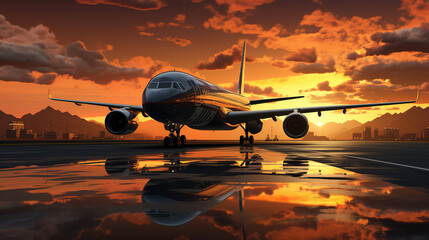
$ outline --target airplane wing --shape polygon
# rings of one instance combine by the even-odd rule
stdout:
[[[137,111],[144,112],[143,108],[142,106],[134,105],[117,104],[109,103],[96,102],[84,101],[72,100],[64,99],[52,98],[52,96],[49,89],[48,93],[48,97],[49,99],[57,101],[72,102],[79,106],[80,106],[83,104],[93,105],[109,107],[108,108],[111,110],[115,108],[128,108],[126,109]]]
[[[417,93],[417,99],[412,101],[391,102],[379,103],[362,104],[342,105],[327,106],[311,107],[298,108],[280,109],[269,110],[249,111],[232,111],[227,113],[226,118],[227,122],[231,124],[237,124],[250,121],[255,120],[274,117],[279,116],[287,115],[294,112],[303,113],[318,112],[320,115],[322,111],[341,110],[341,108],[345,114],[346,109],[353,108],[370,107],[377,106],[392,105],[399,104],[414,103],[418,101],[419,95],[419,90]]]
[[[250,104],[253,105],[257,104],[273,102],[287,100],[295,99],[299,98],[303,98],[305,96],[292,96],[294,97],[290,97],[274,98],[264,99],[254,100],[250,100]]]

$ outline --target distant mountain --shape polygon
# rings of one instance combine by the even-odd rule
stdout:
[[[363,132],[366,126],[370,126],[373,134],[374,129],[378,129],[379,135],[383,135],[383,128],[400,128],[400,135],[403,135],[405,133],[416,133],[418,137],[419,137],[424,128],[429,127],[429,107],[424,109],[420,107],[413,106],[405,112],[392,114],[388,113],[376,118],[361,125],[353,128],[347,131],[332,134],[332,138],[337,139],[351,139],[352,133],[355,132]]]
[[[99,131],[106,131],[103,125],[92,122],[87,121],[75,115],[71,115],[71,114],[67,112],[63,112],[54,109],[49,106],[48,107],[40,111],[35,114],[28,114],[24,115],[20,120],[11,115],[8,115],[0,111],[0,135],[3,135],[8,127],[8,122],[14,120],[19,120],[23,121],[26,129],[30,129],[34,132],[40,134],[47,130],[55,131],[60,134],[68,132],[73,133],[84,133],[91,137],[92,136],[99,136]]]

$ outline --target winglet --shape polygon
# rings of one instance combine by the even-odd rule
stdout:
[[[418,89],[417,92],[417,96],[415,102],[417,102],[419,98],[419,93],[420,89]]]
[[[238,87],[237,93],[239,94],[243,94],[244,92],[244,73],[245,67],[246,49],[246,43],[244,40],[243,47],[242,58],[240,72]]]
[[[52,95],[49,87],[48,90],[48,98],[51,99],[52,99]]]

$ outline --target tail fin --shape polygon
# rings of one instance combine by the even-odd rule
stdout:
[[[243,94],[244,92],[244,73],[245,67],[246,49],[246,43],[244,40],[243,48],[241,64],[239,80],[237,93],[239,94]]]

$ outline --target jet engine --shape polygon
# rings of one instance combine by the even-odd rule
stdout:
[[[136,114],[124,109],[117,109],[112,111],[106,116],[105,121],[105,125],[107,130],[111,133],[117,135],[124,135],[133,133],[137,128],[138,127],[138,123],[132,120],[136,117]]]
[[[286,117],[283,123],[283,128],[286,135],[291,138],[299,138],[303,137],[307,134],[309,127],[307,118],[303,115],[299,113],[292,113],[287,116]]]
[[[256,134],[260,132],[262,130],[263,124],[260,120],[253,120],[255,121],[246,122],[246,129],[252,134]]]

